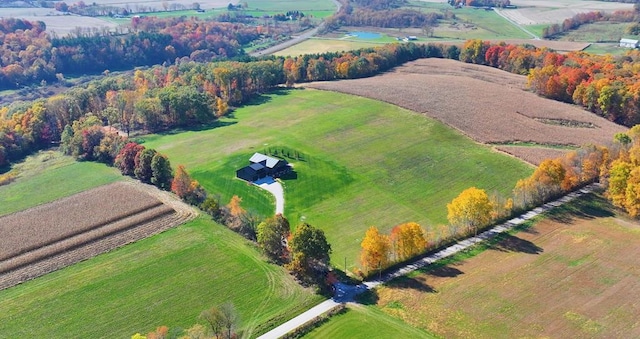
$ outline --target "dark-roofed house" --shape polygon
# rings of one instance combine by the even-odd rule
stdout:
[[[285,160],[272,157],[259,153],[255,153],[249,160],[251,164],[236,171],[236,176],[241,179],[252,182],[267,176],[278,177],[290,171],[290,167],[287,161]]]

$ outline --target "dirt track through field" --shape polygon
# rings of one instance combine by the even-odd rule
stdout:
[[[197,213],[193,208],[177,200],[167,192],[159,191],[155,187],[131,181],[107,185],[47,204],[0,218],[0,233],[6,234],[7,229],[11,231],[11,237],[0,237],[5,242],[0,263],[0,289],[6,288],[111,250],[161,232],[180,224],[195,217]],[[53,225],[47,220],[56,220]]]
[[[307,87],[353,94],[387,102],[415,111],[440,121],[481,143],[504,145],[529,144],[544,146],[554,145],[577,146],[593,143],[598,144],[608,144],[616,133],[628,130],[576,106],[542,98],[526,90],[526,77],[488,67],[444,59],[429,58],[416,60],[378,76],[361,79],[309,83]],[[529,152],[512,152],[516,157],[529,156],[521,159],[535,164],[536,160],[549,153],[546,147],[540,148],[540,155],[535,153],[533,146]]]

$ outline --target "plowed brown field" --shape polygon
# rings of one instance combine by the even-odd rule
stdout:
[[[87,258],[162,231],[182,223],[196,215],[189,207],[181,205],[157,190],[138,183],[120,182],[103,186],[43,205],[0,218],[0,289],[8,287],[25,280],[33,278]]]
[[[575,106],[543,98],[525,90],[526,77],[485,66],[464,63],[452,60],[429,58],[411,62],[378,76],[361,79],[311,83],[304,86],[320,89],[348,93],[384,101],[421,113],[438,120],[460,131],[475,140],[482,143],[508,145],[525,143],[529,144],[578,146],[591,143],[606,144],[612,140],[614,135],[627,129]],[[533,163],[549,154],[548,148],[529,147],[526,157],[522,151],[508,152]]]

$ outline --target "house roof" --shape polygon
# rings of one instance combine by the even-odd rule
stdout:
[[[638,40],[625,38],[621,38],[623,39],[620,39],[620,43],[629,43],[636,44],[640,41]]]
[[[257,171],[264,169],[264,166],[262,164],[258,163],[252,163],[249,167],[254,170]]]
[[[250,162],[255,164],[265,162],[264,166],[265,165],[268,168],[273,168],[281,160],[276,158],[271,157],[260,153],[254,153],[254,155],[250,158]]]

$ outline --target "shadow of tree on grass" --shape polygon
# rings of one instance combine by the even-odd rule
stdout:
[[[530,254],[539,254],[543,252],[543,249],[532,242],[509,234],[503,234],[501,240],[494,244],[489,247],[490,249],[505,252],[518,252]]]
[[[609,217],[614,216],[613,207],[602,195],[590,193],[583,196],[579,199],[576,199],[567,204],[549,211],[545,213],[551,220],[569,225],[573,223],[576,218],[589,219]]]

